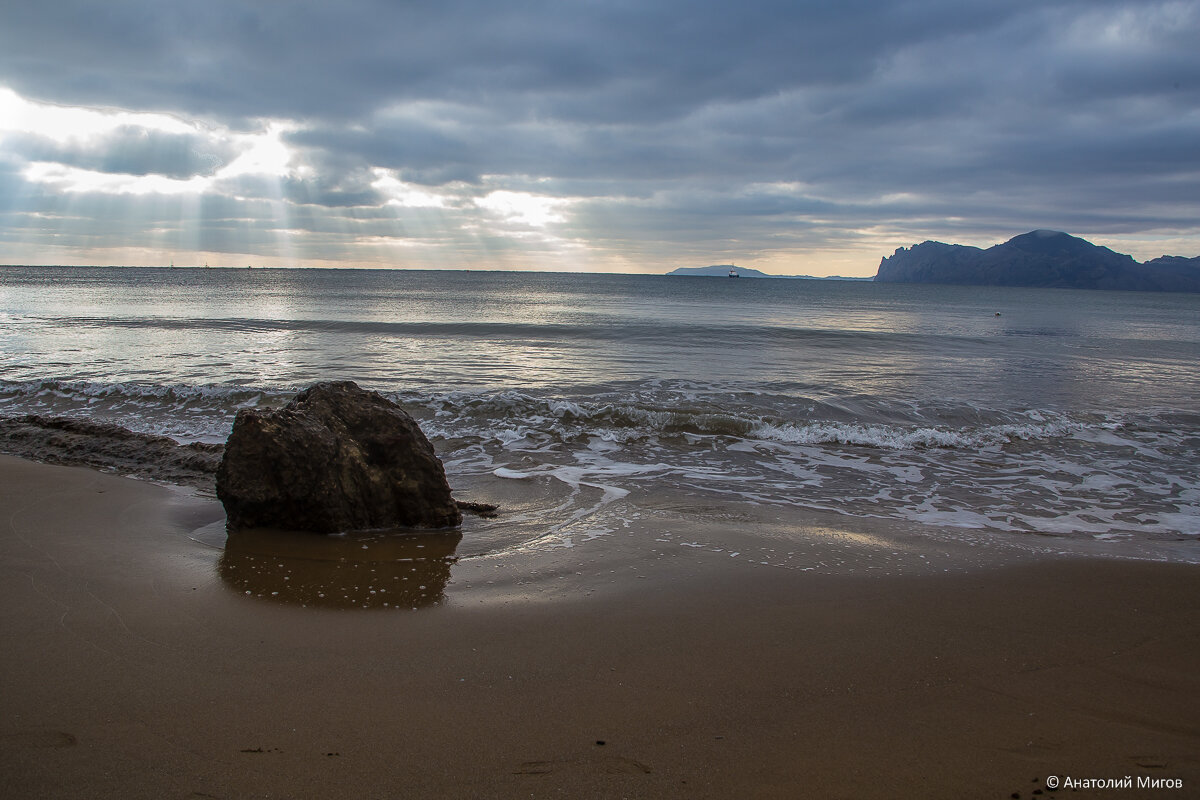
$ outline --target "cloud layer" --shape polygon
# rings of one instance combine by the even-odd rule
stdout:
[[[391,2],[144,2],[17,4],[0,29],[0,260],[77,263],[121,255],[145,264],[190,257],[271,263],[662,271],[670,267],[731,260],[777,272],[867,274],[894,248],[931,237],[985,245],[1035,227],[1061,228],[1141,257],[1200,248],[1200,3],[1096,0],[973,2],[943,0],[815,2]]]

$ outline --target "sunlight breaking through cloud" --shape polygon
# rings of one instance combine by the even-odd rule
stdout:
[[[401,181],[391,170],[376,168],[371,171],[377,178],[370,185],[386,196],[388,205],[410,208],[447,208],[453,203],[447,195],[433,192],[419,186]]]
[[[127,126],[173,133],[195,133],[198,127],[167,114],[66,106],[31,101],[0,85],[0,133],[16,131],[31,132],[59,141],[97,137]]]
[[[560,223],[566,221],[566,211],[572,204],[571,200],[536,195],[529,193],[504,190],[497,190],[474,200],[476,205],[491,212],[505,222],[522,224],[538,228],[543,228],[554,223]]]
[[[118,195],[125,194],[152,194],[173,195],[188,194],[205,191],[211,183],[211,179],[202,177],[180,180],[158,175],[137,176],[128,174],[100,172],[49,162],[31,162],[22,174],[25,179],[33,183],[39,183],[65,193],[78,193],[95,192]]]

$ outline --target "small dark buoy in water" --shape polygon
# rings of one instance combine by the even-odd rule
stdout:
[[[1001,316],[1001,313],[999,312],[995,312],[995,316],[997,317]]]

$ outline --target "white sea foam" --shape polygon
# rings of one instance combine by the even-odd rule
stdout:
[[[498,477],[517,480],[526,480],[534,477],[533,473],[514,470],[503,467],[498,467],[491,472]]]
[[[1020,440],[1035,440],[1065,435],[1081,429],[1081,425],[1064,422],[1031,423],[1025,424],[1003,424],[974,429],[953,430],[927,427],[908,428],[892,425],[874,425],[821,422],[797,425],[764,423],[754,426],[748,435],[752,438],[794,444],[831,444],[856,445],[896,450],[908,450],[932,448],[976,448]]]

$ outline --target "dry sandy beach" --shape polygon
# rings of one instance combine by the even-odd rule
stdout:
[[[222,551],[192,532],[219,521],[220,504],[178,490],[91,471],[0,457],[0,688],[0,796],[16,798],[392,798],[457,797],[879,798],[1187,797],[1200,790],[1200,567],[1025,551],[987,553],[948,541],[933,547],[878,532],[697,512],[651,500],[639,531],[588,546],[471,555],[471,519],[445,586],[426,589],[437,602],[423,607],[313,608],[247,595],[222,565]],[[1052,778],[1132,780],[1132,789],[1051,790]],[[681,544],[684,538],[744,547],[745,556]],[[1182,789],[1138,788],[1139,778],[1180,780]],[[784,529],[805,551],[751,558],[782,547]],[[829,568],[804,570],[801,556]]]

